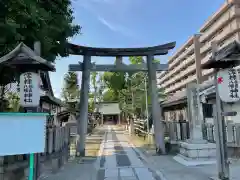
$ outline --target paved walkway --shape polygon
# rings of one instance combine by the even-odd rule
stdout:
[[[162,156],[156,155],[155,150],[145,151],[141,151],[144,149],[140,147],[137,147],[138,151],[140,151],[145,154],[143,155],[142,156],[151,169],[154,169],[161,180],[211,180],[217,180],[217,169],[216,164],[209,165],[205,165],[188,167],[181,164],[177,162],[173,159],[174,155],[170,155]],[[239,177],[240,173],[240,160],[231,160],[230,169],[230,180],[236,180],[240,179]]]
[[[131,144],[129,136],[116,126],[109,126],[101,126],[100,130],[105,133],[101,144],[98,157],[94,159],[90,158],[78,159],[68,162],[58,173],[44,176],[39,180],[147,180],[197,180],[204,180],[211,179],[211,177],[216,177],[217,172],[216,165],[210,165],[191,167],[187,167],[180,164],[173,160],[173,156],[154,156],[152,152],[143,152],[139,150],[142,148],[136,148]],[[232,162],[230,170],[231,176],[231,180],[235,180],[239,179],[240,161]],[[96,140],[92,139],[92,143]],[[97,137],[97,135],[92,137]]]
[[[108,126],[108,129],[105,135],[105,138],[101,146],[101,152],[100,150],[101,155],[98,160],[97,165],[97,170],[98,168],[96,180],[150,180],[154,180],[159,179],[154,172],[149,169],[147,165],[141,159],[138,153],[134,151],[134,149],[128,141],[127,136],[123,134],[123,131],[118,131],[116,127],[112,126]]]
[[[153,169],[156,169],[157,173],[161,178],[161,180],[183,180],[181,179],[188,180],[208,180],[210,179],[217,180],[217,169],[216,164],[210,165],[203,165],[199,166],[187,167],[175,161],[172,156],[168,155],[170,156],[152,156],[147,158],[148,163],[151,163]],[[236,180],[240,179],[239,177],[240,173],[239,174],[240,168],[240,163],[238,160],[237,162],[233,162],[230,166],[230,180]]]
[[[123,131],[119,127],[110,125],[101,127],[101,131],[105,131],[104,137],[100,146],[98,157],[95,162],[86,160],[86,158],[82,159],[78,159],[68,162],[58,173],[45,175],[39,180],[147,180],[161,180],[154,171],[149,168],[147,164],[143,160],[139,153],[135,151],[135,149],[128,139],[127,135],[124,135]]]

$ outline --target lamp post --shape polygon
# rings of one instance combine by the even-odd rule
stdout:
[[[146,109],[147,123],[147,132],[149,133],[150,130],[149,125],[149,120],[148,105],[148,98],[147,83],[147,78],[146,80],[147,76],[145,76],[144,80],[145,90],[144,88],[145,92],[145,105]]]

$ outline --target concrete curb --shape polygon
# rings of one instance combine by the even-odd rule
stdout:
[[[105,132],[104,135],[104,137],[100,145],[100,148],[98,152],[98,156],[94,167],[96,168],[94,169],[99,169],[100,167],[100,163],[101,157],[103,153],[105,143],[107,132]]]
[[[135,150],[133,151],[136,151],[147,164],[151,166],[150,168],[153,170],[154,170],[161,180],[170,180],[168,179],[167,179],[162,171],[157,169],[156,168],[152,166],[152,164],[156,165],[156,162],[148,159],[144,153],[138,149],[136,147],[133,143],[129,141],[130,146]]]

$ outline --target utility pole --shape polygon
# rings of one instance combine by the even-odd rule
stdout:
[[[149,120],[148,107],[148,98],[147,83],[147,79],[146,81],[147,76],[146,75],[144,79],[145,89],[145,97],[146,109],[147,123],[147,130],[148,134],[150,130],[149,124]]]
[[[218,89],[218,79],[217,75],[218,69],[215,69],[215,78],[216,98],[216,105],[214,105],[214,119],[215,131],[216,143],[217,159],[218,175],[219,179],[224,180],[229,180],[229,165],[227,153],[227,148],[226,133],[225,126],[226,128],[224,116],[222,114],[223,111],[222,104],[219,94]],[[217,44],[216,42],[212,42],[212,56],[214,60],[218,49],[217,48]]]

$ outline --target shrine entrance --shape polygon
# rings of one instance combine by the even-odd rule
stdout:
[[[69,64],[69,71],[82,71],[82,75],[80,103],[80,115],[78,121],[77,119],[78,125],[77,132],[79,137],[77,145],[77,151],[79,156],[85,156],[85,143],[87,131],[88,103],[88,95],[90,83],[90,71],[100,71],[123,72],[128,72],[147,71],[149,78],[149,83],[152,105],[151,112],[153,120],[154,127],[155,141],[156,147],[160,149],[162,153],[165,153],[164,134],[162,124],[161,122],[162,114],[160,105],[158,101],[157,85],[156,78],[156,71],[163,71],[167,70],[168,66],[167,64],[163,64],[155,63],[153,61],[155,55],[164,55],[168,54],[168,51],[174,48],[176,43],[174,42],[169,43],[157,46],[141,48],[99,48],[82,46],[68,43],[67,45],[68,53],[75,55],[83,55],[83,62],[78,64]],[[91,56],[97,56],[116,57],[116,65],[97,65],[91,63]],[[132,65],[126,65],[122,63],[122,56],[145,56],[147,60],[147,63]]]

